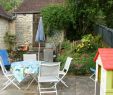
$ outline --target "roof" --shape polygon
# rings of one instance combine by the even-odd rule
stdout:
[[[10,17],[2,7],[1,5],[0,7],[0,16],[6,19],[10,20],[11,19],[11,15]]]
[[[99,48],[94,59],[94,61],[96,61],[98,57],[99,54],[104,68],[104,69],[109,70],[113,70],[113,48]]]
[[[41,8],[46,6],[50,4],[62,3],[65,1],[63,0],[24,0],[22,4],[16,9],[14,13],[39,13]]]

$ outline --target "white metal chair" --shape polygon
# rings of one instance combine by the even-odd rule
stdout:
[[[36,55],[37,54],[23,54],[23,60],[37,60]]]
[[[60,62],[56,62],[58,63],[48,64],[40,64],[39,74],[38,77],[38,87],[40,95],[44,93],[55,93],[57,95],[57,87],[56,86],[59,81],[60,80],[56,77],[60,77],[59,76]],[[49,86],[45,87],[45,85],[43,88],[42,84],[46,84],[49,83]]]
[[[37,60],[36,55],[37,54],[23,54],[23,59],[24,61],[28,60],[26,61],[31,60],[29,61],[33,60],[36,61]],[[36,82],[37,81],[36,77],[32,74],[28,74],[34,79],[31,80],[26,89],[28,89],[35,79]]]
[[[63,79],[67,73],[69,69],[71,62],[73,58],[69,57],[67,57],[63,70],[60,71],[59,74],[60,75],[62,76],[58,78],[60,82],[61,81],[67,88],[68,86],[63,80]]]
[[[7,80],[4,84],[3,82],[3,87],[0,91],[2,91],[8,87],[8,86],[12,84],[19,89],[21,88],[13,81],[17,80],[15,79],[13,74],[11,72],[7,71],[3,64],[3,61],[0,55],[0,65],[4,76]]]
[[[95,81],[95,76],[96,70],[92,68],[90,68],[90,69],[92,73],[90,77],[89,78],[94,81]]]

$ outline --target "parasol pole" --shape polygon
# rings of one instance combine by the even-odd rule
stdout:
[[[38,62],[39,60],[40,56],[39,58],[40,54],[40,43],[39,41],[38,53]]]

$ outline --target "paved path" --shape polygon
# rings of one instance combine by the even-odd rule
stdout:
[[[59,82],[57,89],[58,87],[58,95],[94,95],[94,82],[88,78],[90,77],[88,76],[70,76],[68,75],[64,80],[66,81],[69,87],[67,88],[63,85],[60,83]],[[31,87],[27,90],[25,90],[25,88],[27,85],[27,83],[25,82],[21,84],[22,89],[20,90],[19,90],[12,85],[2,92],[1,91],[0,95],[39,95],[38,91],[37,90],[37,84],[35,81],[32,86],[33,87]],[[55,95],[53,94],[43,94],[46,95]],[[0,78],[2,77],[0,74]],[[1,81],[0,84],[2,83]]]

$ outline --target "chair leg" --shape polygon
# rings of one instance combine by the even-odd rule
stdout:
[[[3,85],[7,85],[10,81],[8,80],[4,83],[3,84]]]
[[[64,86],[68,87],[68,86],[63,80],[62,81],[63,77],[61,78],[57,77],[58,80],[61,81],[62,84],[63,82]]]
[[[28,89],[33,82],[34,80],[33,78],[32,80],[28,85],[26,89]]]
[[[10,81],[8,84],[3,87],[0,91],[2,91],[8,87],[11,83]]]
[[[57,83],[55,83],[56,95],[58,95],[57,90],[57,86],[56,88]]]
[[[92,74],[89,78],[94,81],[96,80],[92,78],[94,77],[92,76],[95,76],[95,72],[94,74]]]
[[[40,88],[40,83],[38,81],[38,86],[39,94],[41,95]]]
[[[54,94],[58,95],[57,90],[57,86],[56,88],[57,83],[54,84],[54,86],[48,88],[41,88],[41,84],[39,82],[37,87],[39,91],[39,94],[42,95],[44,93],[56,93]],[[42,89],[45,90],[53,88],[54,87],[55,91],[54,92],[52,91],[41,91]]]
[[[68,87],[68,85],[62,80],[60,80],[62,84],[63,82],[64,86]]]
[[[28,89],[33,82],[35,80],[38,84],[37,78],[36,80],[35,76],[31,75],[31,76],[33,79],[31,81],[28,85],[26,89]]]
[[[7,78],[10,82],[11,83],[19,89],[21,88],[18,86],[17,87],[17,83],[16,85],[13,81],[16,79],[14,78],[11,80],[8,76]],[[7,86],[9,86],[8,84]]]
[[[9,82],[3,87],[0,91],[2,91],[8,87],[11,83],[17,87],[19,90],[20,88],[14,83],[13,82],[15,79],[12,80],[8,79]]]

